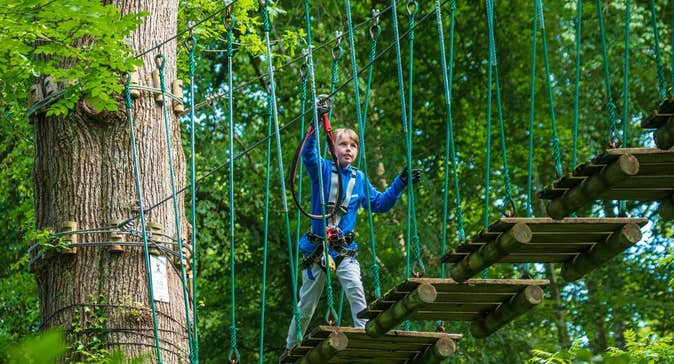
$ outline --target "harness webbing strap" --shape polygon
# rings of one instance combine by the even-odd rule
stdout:
[[[348,211],[348,207],[355,187],[356,177],[356,170],[352,167],[351,175],[345,192],[345,196],[335,214],[333,221],[334,226],[338,226],[339,223],[343,215]],[[337,193],[339,182],[339,174],[338,167],[333,163],[332,169],[332,173],[330,181],[330,191],[327,206],[334,206],[337,201]]]

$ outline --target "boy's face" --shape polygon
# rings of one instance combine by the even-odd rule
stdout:
[[[346,167],[353,162],[356,158],[358,154],[358,147],[357,143],[350,138],[340,135],[335,142],[335,153],[340,167]]]

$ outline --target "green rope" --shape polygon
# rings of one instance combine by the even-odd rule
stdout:
[[[610,85],[611,85],[609,68],[608,61],[609,63],[607,49],[605,29],[603,18],[603,14],[601,0],[597,0],[596,3],[597,7],[598,19],[600,27],[601,42],[605,81],[605,85],[607,96],[607,104],[609,124],[609,128],[608,143],[611,148],[615,148],[620,145],[620,139],[616,132],[616,107],[613,101]]]
[[[551,143],[553,152],[553,160],[554,158],[556,176],[561,177],[563,173],[560,149],[560,142],[555,114],[555,108],[552,83],[552,75],[550,69],[550,65],[545,26],[542,0],[536,0],[538,14],[536,14],[540,22],[540,28],[542,41],[546,79],[549,103],[549,110],[551,121],[552,135],[552,139]]]
[[[230,349],[228,355],[229,362],[240,362],[240,355],[237,343],[236,309],[235,270],[235,219],[234,196],[234,157],[234,149],[233,144],[234,136],[233,131],[234,127],[233,116],[233,80],[232,61],[233,55],[232,40],[236,19],[233,15],[229,14],[225,18],[227,50],[228,92],[229,90],[228,105],[229,135],[229,181],[230,227],[229,231],[230,235],[230,295],[231,301],[230,306],[231,310],[230,323]]]
[[[316,87],[313,60],[311,33],[311,18],[309,8],[309,0],[304,1],[305,18],[307,38],[307,49],[308,71],[310,78],[312,100],[316,101]],[[336,322],[337,318],[337,314],[334,308],[334,303],[333,290],[331,280],[331,273],[330,269],[326,269],[327,303],[327,308],[325,316],[325,320],[329,323]],[[320,140],[319,135],[320,133],[318,121],[318,115],[316,102],[313,102],[313,108],[314,112],[313,121],[317,139]],[[325,209],[325,197],[323,193],[320,193],[320,198],[322,210],[322,228],[324,231],[327,225]],[[324,255],[326,262],[330,259],[327,241],[324,233],[323,247]],[[318,173],[319,190],[324,191],[322,173]],[[320,143],[316,143],[317,154],[320,155]],[[279,138],[279,133],[277,129],[277,138]]]
[[[510,174],[507,159],[506,139],[504,125],[503,111],[501,94],[498,69],[496,61],[494,63],[494,70],[498,117],[500,136],[500,144],[503,168],[504,186],[504,207],[502,213],[507,216],[516,214],[516,206],[512,197]],[[495,46],[495,42],[492,42],[493,53],[494,55],[494,60],[496,60]],[[493,37],[493,0],[489,0],[492,1],[492,39]],[[512,210],[508,210],[508,204]]]
[[[178,254],[180,269],[180,276],[182,283],[183,297],[189,346],[190,350],[190,356],[192,356],[193,348],[192,328],[191,319],[189,315],[189,300],[187,290],[187,283],[185,268],[183,261],[180,214],[178,204],[174,165],[173,160],[173,153],[171,139],[171,127],[168,112],[168,108],[166,100],[165,69],[165,58],[163,54],[159,54],[155,59],[158,65],[160,82],[160,87],[162,98],[162,103],[163,117],[167,150],[172,198],[174,214],[174,220],[176,227],[176,238],[178,245]]]
[[[155,344],[155,352],[157,356],[157,363],[162,364],[161,345],[160,347],[156,310],[154,302],[152,271],[149,254],[147,233],[143,203],[143,193],[140,178],[140,172],[136,142],[134,122],[132,115],[132,104],[130,88],[131,84],[131,76],[127,71],[125,86],[126,112],[128,121],[130,126],[130,134],[133,162],[135,178],[136,191],[138,196],[139,210],[139,214],[143,243],[145,263],[147,274],[149,299],[152,317],[153,327],[153,333]]]
[[[191,205],[191,218],[192,232],[191,236],[193,277],[192,278],[192,290],[193,294],[192,301],[193,313],[192,336],[193,342],[191,356],[191,363],[198,363],[198,335],[197,326],[198,322],[197,313],[197,307],[198,303],[197,296],[197,282],[196,278],[197,256],[196,252],[197,246],[196,198],[196,178],[195,145],[195,96],[195,70],[196,66],[195,57],[195,51],[197,43],[196,36],[190,31],[190,37],[186,42],[189,53],[189,65],[190,95],[189,99],[190,109],[189,115],[190,121],[190,148],[191,152],[190,161],[190,183]]]
[[[340,290],[339,298],[338,300],[339,302],[337,312],[337,320],[335,325],[338,327],[341,327],[341,323],[343,310],[345,298],[345,291],[343,287]]]
[[[299,136],[298,143],[302,141],[305,131],[305,122],[306,104],[307,82],[308,80],[306,72],[306,62],[300,67],[301,87],[300,99],[301,105],[301,114]],[[296,219],[296,230],[295,239],[296,245],[294,251],[295,255],[291,262],[294,266],[294,272],[297,273],[299,262],[299,243],[302,233],[302,214],[298,208]],[[298,202],[302,203],[302,194],[303,186],[302,182],[303,172],[303,164],[299,162],[298,171],[298,178],[300,182],[298,188]],[[297,274],[292,278],[297,282]]]
[[[408,129],[407,126],[407,116],[405,96],[401,57],[399,33],[397,15],[397,7],[396,0],[391,0],[392,17],[393,19],[394,40],[396,55],[397,74],[398,78],[399,95],[401,108],[401,117],[403,125],[403,133],[406,135]],[[409,253],[406,256],[406,278],[410,277],[411,266],[410,255]],[[409,252],[409,234],[406,240],[406,251]],[[408,169],[408,178],[411,173]],[[405,136],[404,140],[407,144],[407,139]]]
[[[534,10],[532,30],[532,58],[530,78],[530,99],[528,139],[527,190],[526,212],[528,217],[534,217],[533,204],[533,160],[534,138],[535,101],[536,70],[537,42],[537,33],[538,23],[537,19],[539,3],[538,1],[534,1]]]
[[[442,256],[446,255],[447,247],[448,197],[449,183],[449,165],[450,159],[452,164],[451,168],[453,176],[455,197],[455,212],[457,223],[457,231],[460,242],[465,240],[464,224],[462,211],[460,187],[459,187],[457,159],[455,147],[453,122],[452,113],[452,90],[454,46],[454,33],[456,2],[451,0],[450,7],[449,66],[446,59],[441,9],[439,0],[435,0],[436,21],[439,41],[444,93],[445,93],[446,121],[445,169],[444,178],[442,240]],[[445,278],[446,274],[446,268],[444,264],[441,267],[441,278]]]
[[[624,68],[623,91],[623,122],[622,126],[623,130],[623,147],[627,148],[629,145],[628,131],[629,109],[629,62],[630,40],[631,5],[630,0],[626,0],[626,9],[625,32]],[[664,76],[662,82],[664,85]]]
[[[374,24],[369,28],[371,43],[369,57],[368,75],[362,114],[359,120],[359,138],[360,142],[359,165],[362,163],[365,179],[369,181],[366,153],[365,144],[365,136],[367,113],[369,104],[374,64],[376,53],[377,40],[381,32],[381,28],[379,24],[378,10],[373,9],[373,18]],[[377,258],[376,242],[374,232],[374,224],[369,193],[369,189],[366,189],[367,210],[369,233],[369,241],[372,254],[372,271],[374,283],[375,298],[379,299],[381,295],[380,268]],[[349,33],[350,39],[353,39],[353,28],[352,23],[349,19]],[[350,50],[352,54],[352,58],[355,59],[355,49],[350,41]],[[348,17],[350,20],[350,3],[349,5]],[[352,78],[356,79],[357,72]],[[351,61],[354,66],[356,61]],[[358,88],[355,84],[356,91]]]
[[[492,99],[493,67],[492,65],[494,61],[492,54],[491,44],[489,48],[488,81],[487,110],[486,115],[486,139],[485,162],[485,182],[484,205],[483,228],[486,230],[489,226],[490,197],[491,159],[491,141],[492,137],[491,129]],[[489,10],[489,0],[487,0],[487,7]],[[490,37],[490,43],[491,41],[491,35]]]
[[[408,70],[408,117],[407,140],[407,157],[408,181],[411,181],[412,165],[412,145],[413,123],[413,77],[414,71],[413,56],[415,33],[415,18],[418,11],[418,3],[410,0],[407,4],[409,33],[408,34],[409,49]],[[416,217],[416,209],[413,183],[408,183],[408,226],[410,226],[412,235],[412,245],[414,257],[414,263],[413,272],[417,275],[422,275],[425,271],[425,267],[421,255],[421,250],[418,233]]]
[[[269,218],[269,210],[271,170],[271,137],[267,139],[266,173],[265,188],[264,211],[264,227],[263,250],[263,259],[262,282],[261,297],[260,330],[258,362],[261,364],[264,362],[264,344],[265,322],[266,290],[268,255],[268,250]],[[272,130],[272,104],[271,95],[267,95],[267,135],[271,136]],[[266,8],[263,8],[263,13],[266,12]]]
[[[631,11],[631,5],[630,0],[626,0],[625,34],[625,38],[624,42],[625,46],[624,55],[624,68],[623,91],[623,104],[622,141],[623,139],[622,147],[626,149],[629,145],[628,125],[629,113],[629,69],[630,33]],[[618,205],[619,217],[626,213],[626,200],[620,200]],[[662,83],[664,86],[664,77],[662,77]]]
[[[332,64],[331,74],[330,95],[334,95],[337,83],[339,82],[338,67],[343,55],[343,50],[341,46],[342,34],[341,32],[337,31],[336,36],[336,43],[331,52],[333,61]],[[330,108],[328,116],[330,120],[332,118],[333,108]]]
[[[656,11],[655,7],[654,0],[649,0],[651,14],[652,26],[654,37],[654,46],[656,58],[657,66],[657,73],[658,83],[657,85],[661,99],[665,99],[667,96],[667,90],[664,72],[664,66],[662,60],[660,47],[659,42],[659,37],[657,23]],[[626,25],[626,40],[629,29]],[[626,10],[629,15],[629,6],[626,6]]]
[[[362,113],[363,123],[362,135],[364,136],[370,98],[371,85],[373,77],[374,64],[377,52],[377,40],[381,33],[381,27],[379,24],[379,12],[376,8],[372,10],[373,16],[372,18],[374,23],[369,29],[370,36],[371,40],[370,49],[368,60],[368,73],[366,86],[365,99],[363,103],[363,109]],[[365,160],[361,156],[360,160]]]
[[[293,253],[293,247],[291,239],[289,212],[286,195],[286,191],[280,132],[276,99],[276,87],[274,75],[271,48],[270,34],[271,26],[269,19],[267,8],[267,1],[261,1],[264,24],[267,63],[269,78],[269,87],[270,93],[268,96],[269,107],[272,115],[277,153],[278,165],[280,178],[284,220],[292,281],[293,297],[293,315],[296,325],[297,339],[302,340],[301,323],[301,319],[297,305],[297,282],[296,259]]]
[[[575,33],[575,70],[574,93],[573,124],[573,145],[571,170],[575,169],[577,162],[578,136],[579,114],[580,77],[581,42],[582,20],[582,0],[577,0],[576,32]]]

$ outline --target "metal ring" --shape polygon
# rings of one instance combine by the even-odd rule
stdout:
[[[417,12],[418,7],[416,1],[409,1],[406,6],[409,16],[414,16]]]
[[[619,149],[622,144],[622,140],[617,134],[615,130],[612,130],[608,138],[608,146],[614,149]]]
[[[163,69],[165,65],[166,60],[164,55],[160,53],[156,56],[155,57],[155,62],[158,68]]]
[[[373,24],[369,29],[369,31],[372,41],[375,41],[378,37],[381,31],[381,26],[380,28],[379,24]]]
[[[517,212],[515,211],[517,210],[516,205],[512,197],[509,197],[503,210],[502,211],[503,216],[510,218],[515,217]],[[509,204],[511,208],[512,206],[512,209],[508,210],[508,206]]]
[[[338,45],[337,45],[333,47],[331,51],[333,60],[338,60],[342,55],[342,50],[340,46]]]

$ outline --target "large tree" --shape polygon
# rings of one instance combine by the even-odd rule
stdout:
[[[166,275],[154,273],[154,282],[166,281],[168,285],[168,299],[155,300],[156,330],[153,326],[146,261],[139,234],[125,235],[127,241],[140,243],[125,247],[122,252],[113,252],[105,242],[111,241],[110,233],[100,232],[115,222],[131,219],[125,229],[141,231],[131,135],[122,95],[117,94],[118,111],[109,111],[81,97],[71,110],[63,115],[51,115],[39,109],[30,116],[34,129],[35,155],[33,172],[35,192],[35,224],[38,229],[52,228],[57,232],[64,231],[68,221],[77,222],[76,245],[46,253],[34,265],[39,288],[41,324],[43,328],[64,327],[73,342],[81,343],[86,348],[121,349],[131,355],[146,353],[155,356],[155,343],[159,343],[164,363],[186,362],[188,354],[187,321],[180,273],[171,254],[162,253],[167,259]],[[130,117],[133,121],[143,207],[148,210],[173,193],[169,162],[173,165],[176,189],[184,186],[186,168],[181,143],[179,126],[168,96],[164,98],[168,112],[164,112],[163,103],[155,100],[156,92],[141,92],[133,101]],[[119,1],[111,1],[121,14],[148,12],[142,24],[131,33],[128,39],[134,54],[142,54],[137,72],[141,84],[146,85],[161,65],[166,86],[176,79],[176,41],[178,1]],[[177,218],[172,203],[161,204],[145,213],[145,221],[161,225],[164,235],[153,237],[163,240],[175,240],[179,227],[185,239],[187,230],[182,199],[177,200]],[[85,49],[99,47],[100,39],[86,34],[87,24],[84,20],[85,33],[73,41],[78,48]],[[77,56],[59,59],[45,53],[46,60],[52,59],[64,68],[81,67]],[[41,74],[34,84],[45,94],[52,92],[48,74]],[[39,46],[50,44],[51,39],[39,39]],[[58,82],[57,94],[69,83]],[[166,248],[176,251],[176,245],[170,244]],[[117,69],[118,75],[127,70]],[[166,134],[165,121],[170,128]]]

